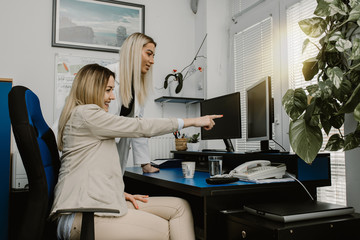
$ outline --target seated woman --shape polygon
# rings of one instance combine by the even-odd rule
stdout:
[[[95,237],[102,240],[119,239],[173,239],[171,240],[182,239],[190,240],[195,238],[191,210],[187,202],[183,199],[172,197],[149,197],[145,195],[132,195],[124,192],[124,183],[115,138],[120,137],[149,137],[173,132],[183,128],[192,126],[210,129],[214,126],[214,119],[222,116],[218,115],[206,116],[197,118],[181,119],[166,119],[162,118],[152,119],[128,118],[107,113],[110,102],[115,99],[113,91],[114,87],[114,73],[108,69],[95,64],[91,64],[83,67],[76,76],[60,117],[58,135],[58,146],[62,153],[58,182],[55,188],[54,201],[51,212],[51,216],[58,219],[58,239],[79,239],[81,224],[81,213],[66,215],[56,215],[56,210],[76,208],[100,208],[119,209],[119,214],[106,214],[96,213],[95,220]]]

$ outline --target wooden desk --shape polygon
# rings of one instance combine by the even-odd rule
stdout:
[[[192,210],[194,219],[196,235],[198,239],[222,239],[226,229],[225,220],[220,213],[221,210],[241,209],[244,204],[251,201],[252,202],[268,200],[279,200],[308,199],[308,195],[297,182],[258,184],[239,181],[234,183],[219,185],[208,185],[205,180],[210,174],[206,172],[195,172],[194,179],[187,179],[183,178],[181,169],[177,168],[161,169],[159,173],[149,173],[143,174],[141,167],[127,167],[124,175],[124,179],[127,192],[135,194],[148,194],[151,196],[177,196],[185,199],[190,203]],[[316,187],[308,187],[313,196],[316,196]]]

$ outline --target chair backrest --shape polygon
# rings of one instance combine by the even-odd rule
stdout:
[[[39,99],[32,91],[25,87],[21,86],[14,86],[8,95],[9,103],[9,113],[15,140],[27,174],[29,185],[29,193],[23,218],[18,221],[17,239],[32,239],[36,240],[47,239],[53,239],[55,233],[53,224],[48,220],[49,213],[53,200],[53,194],[54,188],[57,182],[60,163],[55,137],[53,132],[45,122],[42,114]]]

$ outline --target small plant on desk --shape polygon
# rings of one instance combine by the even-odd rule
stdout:
[[[198,151],[199,149],[200,144],[199,139],[200,133],[196,133],[198,134],[193,134],[191,137],[187,137],[187,143],[189,144],[187,144],[189,152],[190,151]]]
[[[199,141],[199,139],[200,133],[196,133],[198,134],[193,134],[190,138],[186,138],[188,139],[187,142],[190,143],[198,143]]]

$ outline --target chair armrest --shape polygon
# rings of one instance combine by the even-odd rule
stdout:
[[[72,208],[70,209],[65,209],[57,210],[56,212],[57,214],[72,213],[80,213],[91,212],[96,213],[94,212],[109,213],[119,213],[121,212],[117,209],[99,208]]]
[[[82,218],[81,233],[80,240],[93,240],[95,239],[94,226],[94,214],[95,212],[108,213],[120,213],[120,211],[116,209],[96,208],[79,208],[75,209],[64,209],[56,211],[56,213],[60,214],[65,213],[82,213]]]

